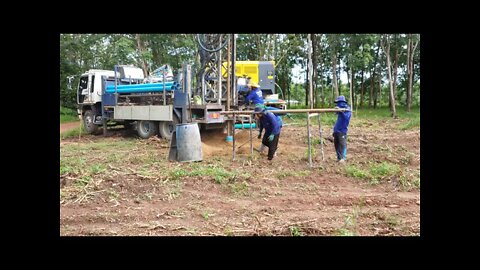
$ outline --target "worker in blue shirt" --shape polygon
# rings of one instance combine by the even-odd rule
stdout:
[[[337,156],[337,162],[346,162],[347,146],[347,138],[348,126],[350,121],[351,115],[350,106],[348,105],[344,96],[340,95],[335,99],[336,107],[334,108],[342,108],[350,110],[348,111],[340,112],[336,112],[337,116],[337,120],[334,126],[333,130],[334,144]]]
[[[251,102],[256,106],[259,104],[263,105],[264,103],[263,95],[259,85],[255,82],[251,82],[247,85],[250,89],[250,91],[248,95],[246,96],[245,101],[245,105],[249,105],[250,101]]]
[[[272,160],[275,155],[277,148],[280,134],[281,130],[281,125],[279,121],[276,116],[272,113],[267,111],[262,106],[256,106],[254,112],[254,113],[259,123],[260,132],[257,139],[261,139],[263,129],[265,129],[265,133],[262,140],[262,144],[269,148],[268,153],[268,160]]]

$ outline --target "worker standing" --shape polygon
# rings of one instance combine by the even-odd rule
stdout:
[[[348,111],[340,112],[336,112],[337,116],[337,120],[334,126],[333,130],[334,144],[337,156],[337,162],[346,162],[347,146],[347,138],[348,126],[350,121],[351,115],[350,106],[348,105],[344,96],[340,95],[335,99],[336,107],[334,108],[341,108],[348,109]]]
[[[277,148],[280,134],[281,130],[281,125],[278,120],[276,116],[272,113],[267,111],[263,107],[257,106],[254,111],[255,116],[259,123],[260,133],[259,131],[258,139],[261,139],[263,129],[265,129],[265,133],[262,140],[262,145],[268,146],[268,160],[272,160],[275,155]]]
[[[248,85],[248,86],[250,90],[249,94],[246,96],[245,100],[245,104],[247,107],[251,101],[255,106],[256,106],[260,104],[261,105],[265,104],[264,103],[263,95],[259,85],[255,82],[250,82]]]

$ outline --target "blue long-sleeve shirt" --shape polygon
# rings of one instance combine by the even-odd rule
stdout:
[[[254,105],[259,104],[264,104],[264,100],[262,94],[262,92],[260,88],[255,88],[257,89],[254,89],[249,93],[245,99],[245,104],[249,104],[250,101],[252,101]]]
[[[334,126],[333,132],[340,132],[344,134],[347,134],[348,130],[348,126],[350,121],[351,116],[351,112],[350,111],[346,111],[344,112],[337,112],[338,117],[336,122]],[[350,108],[347,103],[343,102],[338,102],[337,107],[341,108],[345,108],[350,110]]]
[[[260,122],[259,129],[260,127],[260,132],[261,134],[263,130],[265,127],[265,136],[268,136],[272,134],[277,135],[280,133],[281,125],[281,120],[279,120],[279,117],[270,112],[266,112],[263,117],[260,118]]]

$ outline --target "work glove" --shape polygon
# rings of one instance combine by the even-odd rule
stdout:
[[[257,138],[260,139],[262,134],[260,132]]]
[[[269,143],[270,142],[273,141],[274,137],[274,136],[272,133],[268,138]]]

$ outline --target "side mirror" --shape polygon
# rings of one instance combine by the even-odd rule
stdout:
[[[72,85],[71,85],[74,78],[74,76],[68,76],[67,79],[68,80],[67,87],[69,90],[72,90]]]

